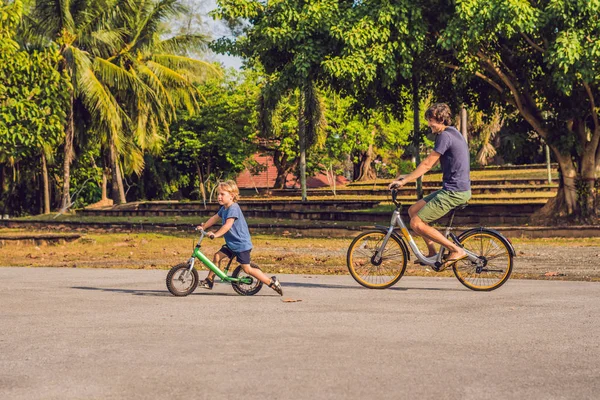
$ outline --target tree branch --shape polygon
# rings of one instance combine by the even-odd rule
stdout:
[[[591,114],[594,124],[594,132],[592,136],[591,143],[592,148],[596,153],[597,156],[600,155],[598,145],[600,141],[600,125],[599,120],[598,113],[595,102],[595,98],[591,89],[588,83],[584,82],[583,81],[583,85],[587,93],[588,97],[590,101],[590,108]]]
[[[482,50],[478,50],[477,55],[484,64],[488,66],[491,71],[508,87],[515,101],[515,104],[518,109],[527,122],[536,130],[539,135],[546,139],[548,135],[547,131],[543,127],[540,121],[535,116],[528,107],[523,104],[523,99],[521,98],[521,94],[517,88],[515,83],[498,67],[491,60]]]
[[[598,113],[596,109],[595,100],[594,96],[588,83],[584,82],[583,81],[583,85],[586,91],[590,101],[590,109],[592,117],[594,122],[595,130],[598,131],[599,125],[600,127]]]
[[[521,32],[520,31],[521,36],[529,43],[531,47],[540,52],[543,53],[546,51],[540,46],[531,40],[525,33]]]
[[[501,93],[503,93],[504,89],[497,83],[490,78],[481,73],[477,72],[476,71],[475,75],[485,81]],[[458,66],[442,62],[442,66],[452,69],[457,70],[461,69]]]

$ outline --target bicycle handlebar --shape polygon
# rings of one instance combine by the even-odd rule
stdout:
[[[401,202],[397,201],[398,190],[394,188],[391,189],[392,201],[397,208],[401,207]]]
[[[195,229],[196,231],[200,231],[201,235],[198,241],[198,245],[200,245],[204,237],[207,236],[212,239],[214,239],[214,235],[213,233],[211,237],[211,232],[208,232],[203,229],[203,228],[196,226]]]

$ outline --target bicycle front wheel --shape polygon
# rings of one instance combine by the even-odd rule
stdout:
[[[453,270],[456,277],[462,284],[470,289],[477,291],[490,291],[498,288],[504,284],[509,278],[513,267],[513,255],[511,250],[502,237],[494,232],[483,230],[468,234],[461,238],[460,241],[464,248],[478,255],[481,259],[477,264],[467,259],[460,260],[453,265]]]
[[[395,236],[391,236],[386,245],[383,251],[381,260],[376,260],[374,256],[376,255],[382,244],[386,233],[381,231],[368,231],[361,234],[355,238],[348,249],[347,258],[347,267],[352,277],[360,284],[365,287],[373,289],[385,289],[395,284],[403,275],[406,268],[408,256],[407,252],[400,239]]]
[[[175,296],[186,296],[192,293],[198,285],[199,280],[197,271],[194,267],[190,272],[189,267],[190,267],[189,263],[181,263],[171,268],[171,269],[167,275],[166,284],[169,291]]]

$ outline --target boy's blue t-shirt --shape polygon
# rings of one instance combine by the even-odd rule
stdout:
[[[456,128],[449,126],[442,132],[438,134],[435,141],[434,150],[441,155],[440,160],[443,177],[443,189],[451,191],[457,191],[459,192],[471,190],[470,181],[470,159],[468,145],[462,134]]]
[[[248,226],[238,203],[233,203],[228,209],[223,206],[219,209],[218,214],[222,219],[222,224],[226,223],[227,219],[234,218],[235,220],[230,230],[224,234],[224,238],[227,245],[233,252],[241,252],[251,250],[253,246],[251,240]]]

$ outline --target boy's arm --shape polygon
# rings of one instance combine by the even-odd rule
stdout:
[[[203,223],[197,227],[204,229],[205,230],[209,228],[217,222],[220,218],[217,213],[211,217],[204,223]]]
[[[225,223],[218,231],[213,234],[210,235],[212,239],[223,236],[226,233],[230,230],[233,225],[235,221],[235,218],[228,218]]]

